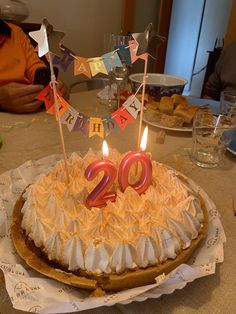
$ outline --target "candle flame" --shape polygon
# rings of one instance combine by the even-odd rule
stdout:
[[[146,126],[143,133],[141,140],[140,147],[141,151],[145,151],[147,143],[148,133],[148,127]]]
[[[109,153],[109,151],[108,146],[106,141],[104,140],[102,145],[102,149],[103,157],[104,158],[108,157]]]

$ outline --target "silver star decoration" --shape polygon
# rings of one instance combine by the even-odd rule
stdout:
[[[149,52],[149,49],[154,39],[157,37],[154,31],[152,22],[151,22],[143,33],[133,33],[132,36],[134,38],[138,45],[137,53],[136,54],[137,56],[142,54],[145,53]]]
[[[65,33],[61,31],[53,30],[53,26],[46,20],[48,19],[44,19],[43,22],[43,23],[46,27],[48,36],[48,39],[49,51],[53,53],[58,56],[62,55],[61,54],[61,51],[60,46],[61,42],[65,35]]]
[[[42,24],[40,30],[36,31],[29,32],[29,36],[33,38],[38,44],[38,56],[41,57],[47,53],[49,52],[48,42],[47,37],[47,33],[46,28],[44,24]]]

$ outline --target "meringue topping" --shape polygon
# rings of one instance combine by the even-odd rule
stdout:
[[[119,188],[118,181],[113,182],[116,189],[117,197],[115,203],[108,202],[104,208],[95,208],[88,209],[83,202],[87,196],[101,180],[102,174],[97,177],[92,181],[87,181],[84,177],[84,171],[90,163],[102,157],[89,150],[83,158],[74,152],[68,160],[70,182],[68,186],[64,173],[64,162],[60,160],[50,172],[40,175],[34,183],[29,187],[24,195],[25,201],[22,211],[23,218],[21,225],[25,232],[34,242],[36,246],[41,248],[47,255],[50,260],[54,260],[66,266],[68,270],[73,271],[81,269],[93,274],[112,273],[120,273],[138,268],[144,268],[162,263],[168,259],[175,259],[180,251],[190,246],[192,239],[196,239],[202,227],[203,213],[199,201],[191,191],[178,177],[175,172],[164,165],[153,161],[153,176],[152,185],[140,196],[132,187],[128,187],[123,194]],[[118,166],[123,156],[115,150],[110,150],[110,158]],[[135,177],[134,168],[130,176]]]

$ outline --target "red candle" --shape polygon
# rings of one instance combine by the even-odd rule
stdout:
[[[124,192],[128,185],[134,188],[137,192],[137,193],[141,194],[146,191],[147,187],[148,188],[152,181],[152,164],[150,159],[147,154],[146,154],[142,151],[134,151],[136,152],[131,152],[126,155],[122,160],[119,167],[118,177],[118,181],[121,189]],[[128,179],[129,177],[129,172],[132,165],[140,161],[142,168],[140,176],[140,177],[136,183],[132,185],[130,184]],[[140,146],[141,150],[145,150],[146,146],[148,132],[148,128],[146,126],[145,128],[141,142]]]
[[[105,140],[103,143],[103,159],[95,161],[88,166],[85,171],[85,176],[87,180],[91,181],[97,176],[100,171],[104,171],[104,175],[102,179],[99,183],[94,189],[88,196],[86,200],[87,206],[92,207],[101,207],[105,206],[108,200],[115,201],[116,197],[116,192],[109,192],[110,189],[114,182],[117,175],[117,171],[115,165],[110,160],[106,159],[108,156],[108,148]]]

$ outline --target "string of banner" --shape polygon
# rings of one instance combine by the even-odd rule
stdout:
[[[138,38],[130,40],[127,45],[120,45],[114,46],[115,50],[104,54],[100,57],[86,58],[79,56],[58,41],[64,36],[64,32],[54,31],[48,36],[49,47],[38,47],[45,50],[47,50],[53,53],[52,64],[60,66],[65,72],[74,60],[74,75],[84,75],[89,78],[93,77],[99,73],[108,74],[113,67],[122,67],[121,59],[127,65],[133,64],[136,60],[141,59],[145,60],[146,65],[148,57],[147,49],[150,39],[150,35],[153,30],[151,23],[144,33],[132,34],[133,38],[136,35],[145,35],[147,39],[144,53],[138,55],[138,48],[142,48],[138,42]],[[136,96],[145,83],[144,81],[134,94],[127,98],[120,108],[105,117],[98,117],[88,116],[74,109],[62,96],[59,90],[56,88],[56,96],[58,104],[58,115],[62,124],[66,124],[69,131],[79,131],[83,134],[89,137],[97,135],[101,137],[107,136],[113,131],[124,130],[127,125],[133,123],[141,110],[142,104]],[[52,85],[51,83],[40,92],[37,98],[45,103],[47,113],[52,114],[56,114],[54,105],[55,101]],[[32,32],[28,34],[34,39],[38,41],[34,33],[37,32]],[[144,70],[144,77],[146,75]],[[58,43],[59,51],[57,47]]]

